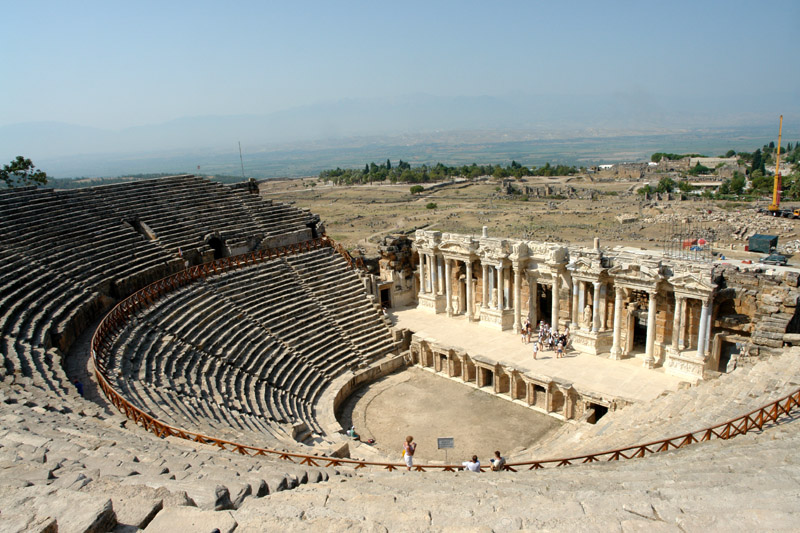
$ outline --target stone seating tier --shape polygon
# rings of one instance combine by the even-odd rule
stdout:
[[[221,433],[238,442],[265,445],[260,439],[264,424],[277,426],[273,432],[283,438],[289,434],[283,425],[303,422],[314,434],[322,431],[315,414],[315,404],[326,387],[338,375],[365,363],[368,357],[379,358],[395,348],[390,332],[370,303],[355,273],[346,269],[346,263],[330,248],[322,248],[238,269],[184,286],[161,297],[155,304],[140,310],[115,338],[112,347],[113,359],[106,364],[113,384],[130,402],[168,424],[217,436]],[[297,269],[307,261],[336,275],[340,285],[350,292],[344,303],[328,301],[331,290],[315,291],[315,283],[306,283],[308,269]],[[341,319],[332,317],[332,309],[341,313],[340,305],[350,305],[344,312],[355,317],[351,330],[345,328]]]
[[[109,532],[118,524],[122,530],[144,529],[157,513],[183,508],[196,512],[239,508],[249,499],[257,499],[305,484],[321,482],[340,474],[334,470],[301,466],[267,457],[255,458],[220,452],[214,447],[172,438],[160,439],[142,430],[121,427],[122,415],[101,413],[95,404],[73,396],[70,402],[51,402],[49,394],[32,387],[5,384],[0,393],[4,414],[0,423],[0,458],[4,474],[0,479],[0,506],[3,510],[3,531],[49,530],[72,531],[96,530]]]
[[[436,531],[457,529],[606,530],[636,531],[757,530],[791,530],[797,522],[796,492],[800,486],[796,450],[800,442],[800,423],[792,422],[727,441],[712,441],[642,459],[511,473],[411,473],[307,467],[267,457],[250,457],[220,451],[211,446],[168,437],[164,440],[129,424],[119,414],[107,413],[78,396],[53,403],[50,395],[31,386],[5,384],[0,393],[4,413],[0,420],[0,461],[4,466],[0,489],[4,531],[51,530],[128,530],[169,531],[193,529],[200,519],[204,527],[256,531],[279,529],[420,529]],[[469,502],[469,509],[453,504],[452,493]]]
[[[737,369],[714,380],[701,382],[695,386],[664,395],[649,402],[630,405],[605,415],[594,425],[566,425],[543,442],[532,453],[537,457],[566,457],[623,447],[677,436],[735,418],[788,394],[800,387],[800,348],[793,348],[780,355],[771,357]]]

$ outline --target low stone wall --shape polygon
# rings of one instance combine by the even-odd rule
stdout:
[[[594,422],[594,406],[602,406],[610,412],[634,402],[628,399],[605,396],[594,391],[576,389],[571,383],[559,378],[521,371],[477,355],[467,353],[459,349],[439,344],[432,340],[413,335],[409,351],[409,356],[411,363],[504,399],[515,402],[560,420],[576,420]]]
[[[363,369],[339,377],[326,389],[317,405],[321,412],[317,413],[317,419],[330,440],[336,441],[336,435],[341,434],[342,430],[336,415],[340,407],[356,389],[394,372],[400,368],[408,365],[409,359],[409,354],[406,350],[398,355],[390,355],[378,361]]]

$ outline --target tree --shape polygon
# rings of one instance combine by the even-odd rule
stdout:
[[[22,156],[18,156],[10,164],[4,165],[0,173],[0,180],[8,187],[17,187],[31,185],[42,185],[47,183],[47,176],[45,172],[37,169],[30,159],[25,158]]]
[[[664,177],[660,179],[660,180],[657,186],[656,191],[660,193],[671,193],[674,189],[676,185],[674,180],[668,177]]]
[[[499,165],[498,165],[494,168],[493,175],[495,178],[500,179],[507,177],[509,175],[508,171]]]
[[[760,170],[762,174],[765,172],[764,167],[764,163],[762,158],[762,154],[760,149],[756,149],[752,156],[751,169],[752,172],[758,171]]]
[[[735,171],[730,181],[730,191],[734,194],[739,195],[743,193],[746,184],[746,180],[744,176],[739,172]]]
[[[730,158],[736,155],[736,153],[735,151],[731,149],[732,150],[727,151],[725,155],[726,158]]]
[[[421,193],[424,191],[424,187],[420,185],[415,185],[409,188],[412,195]]]
[[[704,174],[708,173],[711,169],[697,162],[695,166],[691,168],[688,172],[689,175],[696,176],[700,174]]]
[[[438,207],[436,203],[434,202],[429,202],[426,206],[427,209],[435,209]]]
[[[386,168],[387,170],[391,170],[392,167],[391,166],[390,160],[387,158],[386,164]]]
[[[771,176],[765,176],[761,170],[755,170],[751,175],[751,183],[754,191],[758,193],[768,193],[772,191],[774,180]]]

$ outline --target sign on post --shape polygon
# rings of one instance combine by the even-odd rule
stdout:
[[[450,449],[454,448],[454,437],[439,437],[437,439],[438,449]]]
[[[454,448],[454,437],[438,437],[437,440],[437,445],[438,449],[445,449],[445,463],[447,463],[447,449],[451,449]]]

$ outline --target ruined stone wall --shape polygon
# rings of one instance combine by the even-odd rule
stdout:
[[[392,296],[394,306],[400,306],[409,305],[416,300],[415,275],[418,258],[412,247],[413,242],[406,235],[391,235],[384,238],[379,247],[380,257],[378,261],[378,268],[380,279],[384,281],[391,281],[393,285]]]
[[[757,273],[740,270],[736,267],[728,265],[714,267],[713,277],[720,288],[715,302],[714,333],[727,333],[749,338],[748,355],[770,355],[780,351],[786,343],[792,343],[798,328],[798,318],[795,318],[800,290],[798,286],[800,274],[793,272],[778,274]]]

